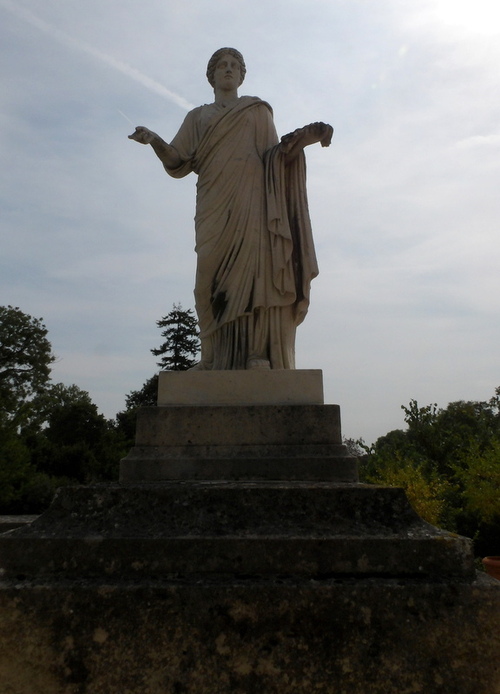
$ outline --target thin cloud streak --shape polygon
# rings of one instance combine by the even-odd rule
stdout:
[[[134,80],[151,91],[166,98],[178,106],[188,111],[194,108],[193,104],[155,80],[149,77],[132,66],[109,55],[81,40],[77,39],[54,27],[38,17],[27,9],[19,7],[9,0],[0,0],[0,5],[24,21],[50,36],[59,42],[73,49],[78,50],[95,58]],[[129,119],[122,113],[125,118]]]

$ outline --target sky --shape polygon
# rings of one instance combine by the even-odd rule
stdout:
[[[145,125],[170,142],[190,108],[214,99],[205,75],[207,60],[221,46],[233,46],[243,52],[248,72],[239,94],[256,95],[271,103],[279,136],[318,119],[333,124],[335,133],[331,148],[307,147],[308,195],[320,273],[312,285],[310,313],[297,331],[297,368],[323,370],[325,402],[341,405],[343,435],[371,443],[391,430],[405,428],[402,407],[414,399],[422,406],[464,400],[488,400],[500,384],[500,5],[494,0],[183,0],[0,0],[0,153],[0,305],[12,305],[44,321],[56,358],[51,379],[86,390],[103,415],[110,418],[125,407],[125,394],[138,389],[158,370],[151,350],[162,342],[156,322],[177,304],[193,309],[195,174],[179,180],[168,177],[151,149],[126,139],[136,125]]]

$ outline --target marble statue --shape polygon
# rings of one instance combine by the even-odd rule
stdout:
[[[278,140],[270,105],[257,97],[237,96],[246,71],[242,55],[233,48],[222,48],[213,55],[208,64],[207,77],[215,92],[215,102],[197,107],[188,113],[179,131],[170,144],[145,127],[139,126],[129,138],[150,145],[171,177],[181,178],[193,171],[198,175],[195,224],[197,261],[195,300],[200,330],[201,360],[194,368],[209,370],[252,369],[295,369],[295,330],[304,318],[308,307],[311,281],[318,273],[307,204],[304,147],[317,142],[326,147],[330,144],[333,132],[332,126],[320,122],[307,125]]]

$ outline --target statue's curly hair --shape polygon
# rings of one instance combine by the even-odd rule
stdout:
[[[223,47],[215,52],[210,59],[207,66],[206,76],[212,87],[215,87],[214,76],[216,66],[218,61],[222,55],[229,54],[236,58],[240,64],[240,76],[241,74],[240,85],[243,81],[246,73],[246,66],[242,54],[236,49],[228,47]]]

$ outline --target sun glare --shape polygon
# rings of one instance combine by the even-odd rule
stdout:
[[[500,4],[499,0],[436,0],[434,12],[436,18],[442,23],[465,32],[487,35],[492,35],[500,33]]]

